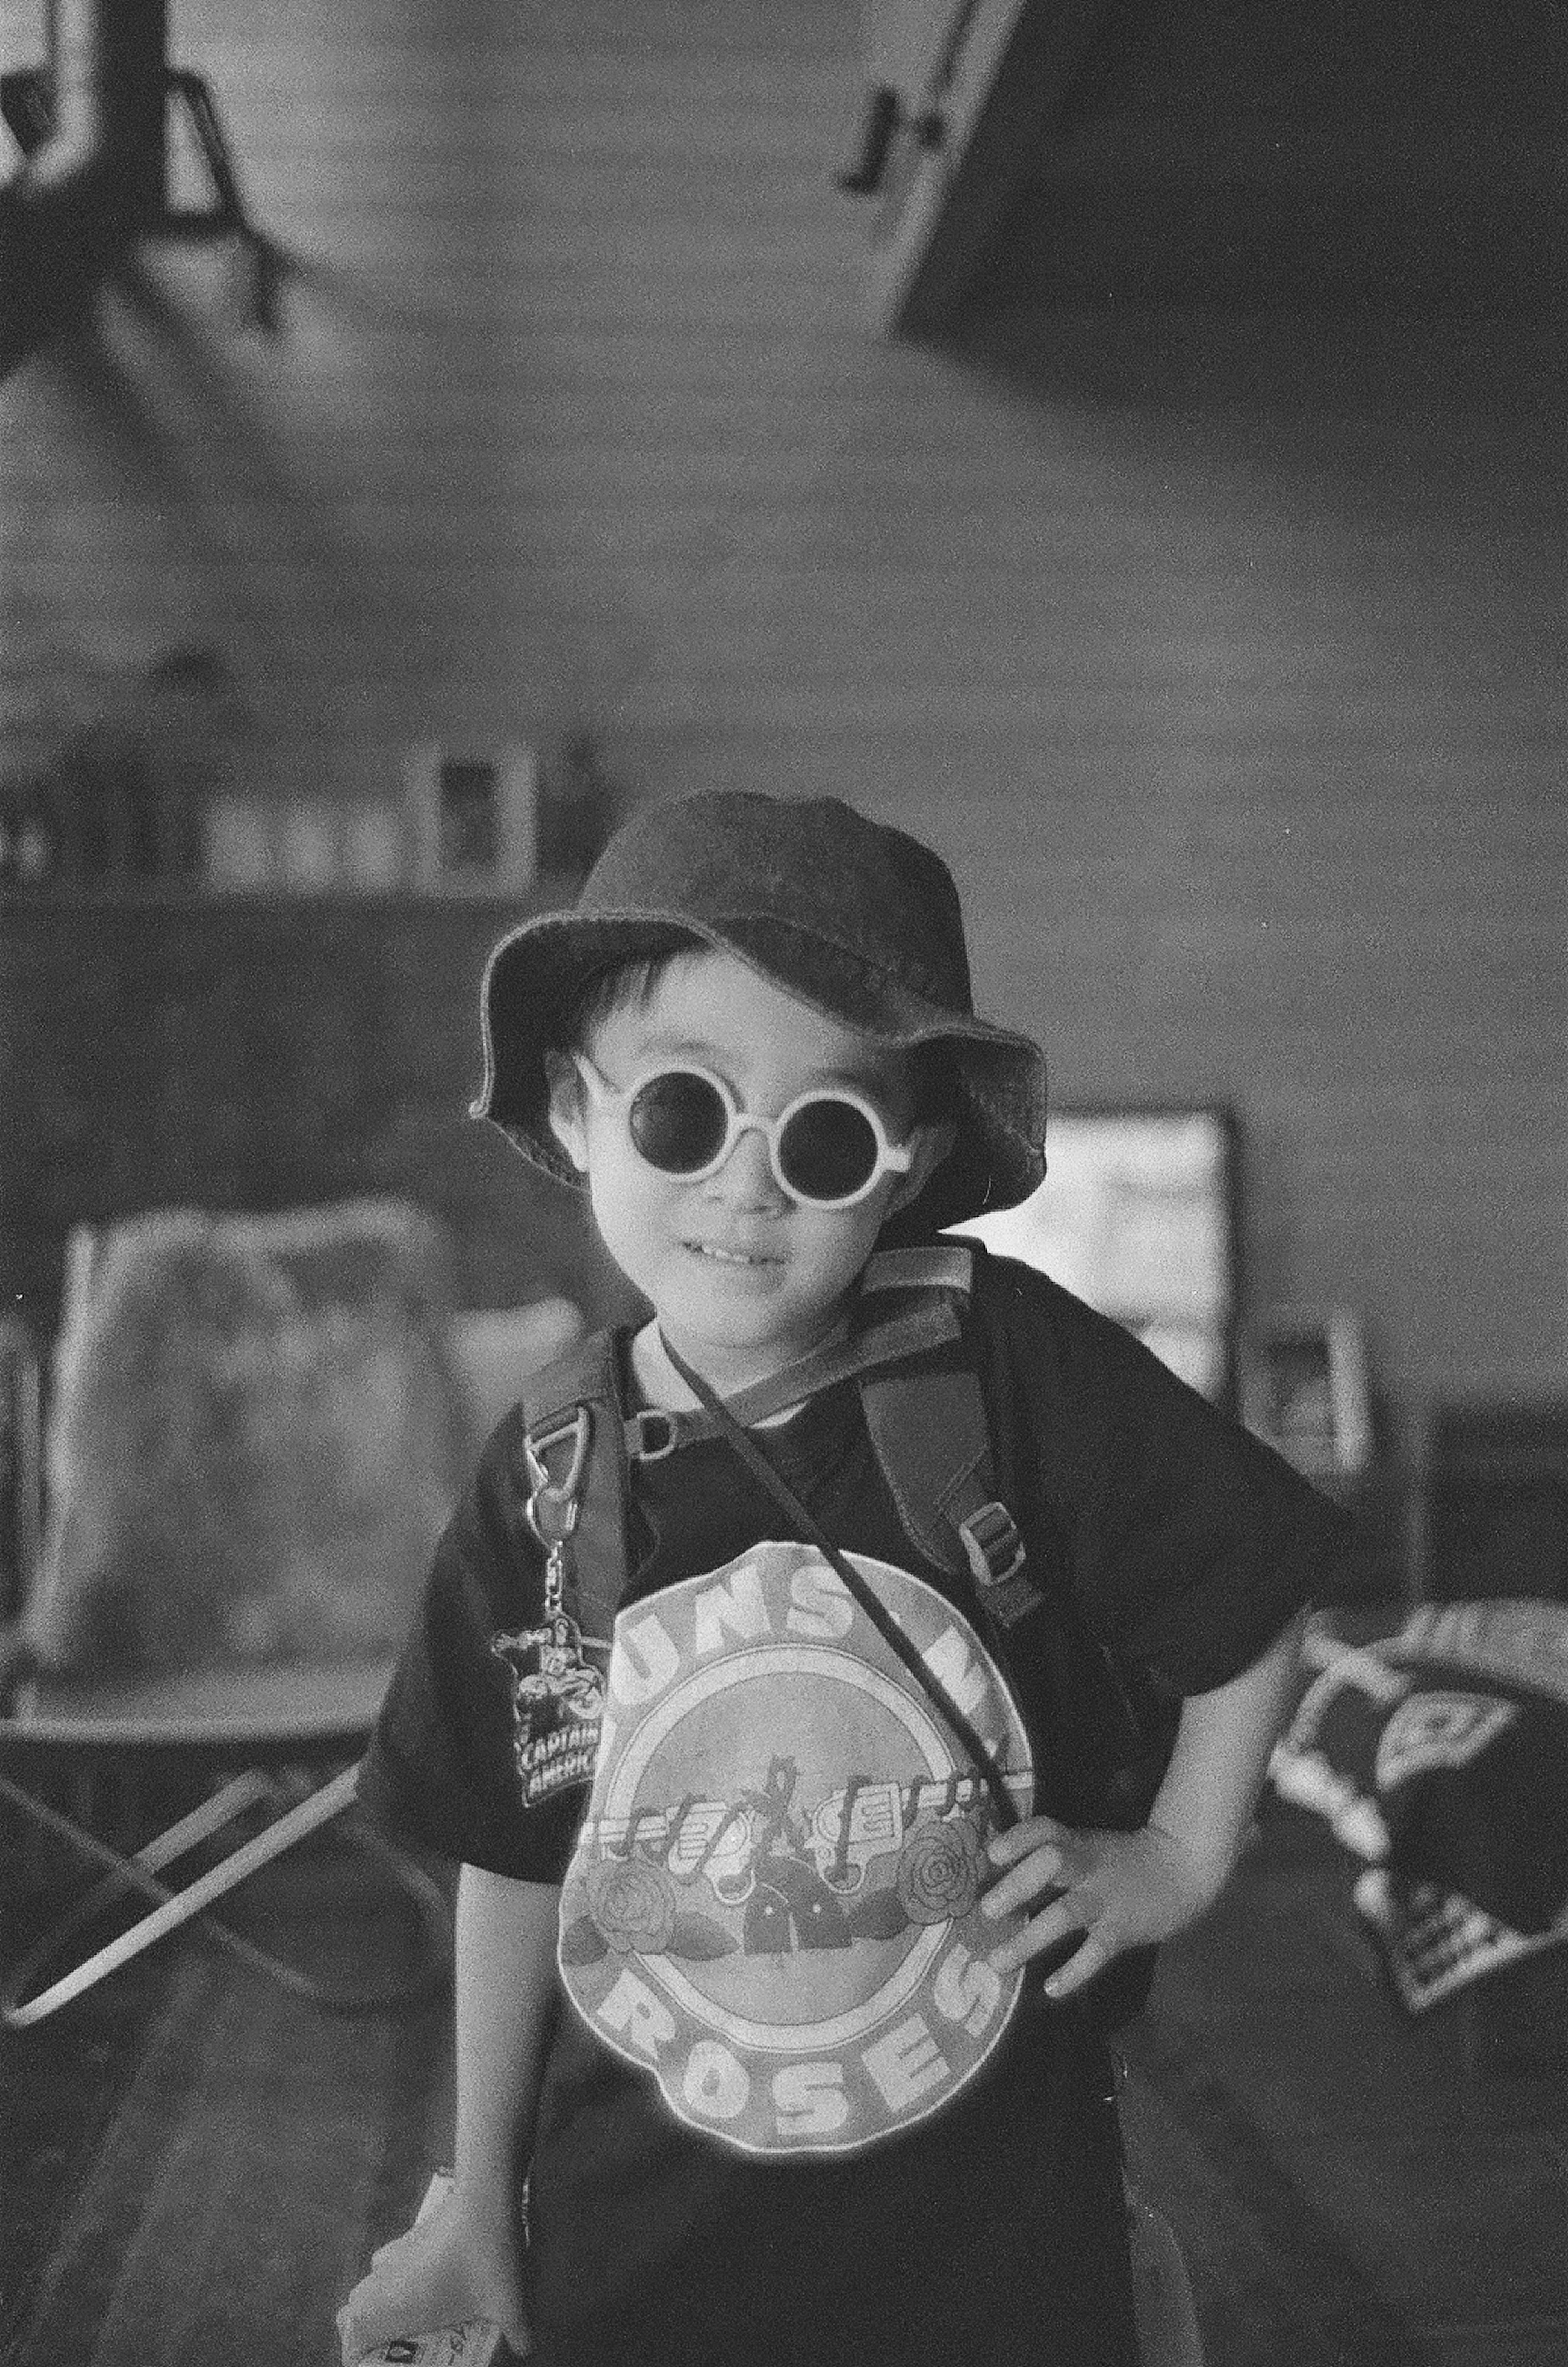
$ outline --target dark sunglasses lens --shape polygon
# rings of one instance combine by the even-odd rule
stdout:
[[[807,1104],[791,1118],[779,1142],[780,1166],[786,1182],[805,1197],[829,1202],[849,1198],[861,1190],[876,1169],[879,1155],[875,1134],[867,1117],[851,1104],[821,1098]]]
[[[652,1078],[640,1087],[631,1102],[628,1119],[632,1139],[640,1155],[653,1167],[671,1174],[693,1173],[711,1162],[725,1140],[728,1116],[716,1087],[694,1074],[674,1072]]]

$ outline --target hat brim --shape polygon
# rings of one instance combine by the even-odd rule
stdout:
[[[1019,1205],[1044,1177],[1044,1056],[1028,1036],[929,1000],[872,968],[852,949],[772,916],[739,914],[709,921],[671,912],[626,910],[588,913],[569,911],[535,916],[501,941],[490,956],[480,993],[486,1077],[471,1113],[498,1126],[525,1160],[557,1180],[580,1189],[581,1183],[549,1127],[546,1052],[561,1045],[563,1024],[592,979],[609,969],[703,943],[739,959],[785,993],[892,1048],[951,1041],[963,1048],[955,1068],[963,1101],[953,1146],[900,1224],[931,1229]]]

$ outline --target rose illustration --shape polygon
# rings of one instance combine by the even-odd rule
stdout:
[[[611,1949],[620,1954],[661,1954],[668,1945],[675,1917],[676,1904],[673,1885],[663,1868],[642,1860],[605,1861],[592,1868],[586,1874],[589,1908],[593,1921]]]
[[[966,1915],[977,1901],[980,1884],[978,1832],[971,1822],[963,1819],[924,1826],[909,1837],[900,1855],[896,1876],[897,1896],[911,1923],[932,1924]]]

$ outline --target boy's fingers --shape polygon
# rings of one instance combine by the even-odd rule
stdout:
[[[371,2346],[369,2339],[362,2339],[356,2316],[346,2304],[338,2313],[336,2322],[339,2336],[342,2367],[354,2367]]]
[[[998,1917],[1050,1893],[1070,1888],[1081,1871],[1081,1852],[1074,1852],[1075,1837],[1070,1829],[1047,1818],[1034,1818],[1002,1837],[1010,1845],[1006,1861],[997,1859],[998,1841],[989,1844],[994,1862],[1009,1863],[1010,1870],[982,1895],[982,1911],[990,1918]]]
[[[1028,1818],[993,1836],[987,1844],[987,1854],[992,1863],[1004,1866],[1014,1864],[1032,1850],[1043,1844],[1061,1845],[1069,1839],[1069,1829],[1051,1818],[1041,1816]]]
[[[1046,1994],[1054,1999],[1065,1997],[1084,1987],[1100,1972],[1115,1953],[1114,1945],[1099,1931],[1090,1931],[1082,1944],[1061,1968],[1048,1978],[1044,1985]]]
[[[1062,1852],[1048,1846],[1034,1852],[992,1886],[982,1895],[981,1910],[988,1918],[997,1918],[1040,1898],[1043,1894],[1065,1890],[1071,1877]]]
[[[999,1975],[1008,1975],[1038,1955],[1055,1948],[1069,1938],[1083,1938],[1089,1928],[1084,1902],[1074,1894],[1062,1893],[992,1953],[989,1959],[993,1970]]]
[[[374,2313],[356,2304],[352,2295],[349,2302],[338,2314],[337,2324],[346,2367],[350,2367],[378,2342],[390,2339],[390,2333],[383,2334],[378,2330]]]
[[[414,2339],[406,2323],[388,2320],[378,2313],[367,2317],[352,2316],[345,2325],[340,2322],[340,2333],[344,2367],[354,2367],[371,2351],[389,2342]],[[433,2330],[419,2327],[415,2332]]]
[[[384,2343],[410,2334],[409,2319],[431,2316],[417,2301],[412,2307],[405,2279],[402,2283],[381,2277],[367,2277],[353,2290],[338,2314],[336,2321],[342,2342],[344,2367],[351,2367],[369,2350]],[[416,2323],[413,2331],[423,2330]]]

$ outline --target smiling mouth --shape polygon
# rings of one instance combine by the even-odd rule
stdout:
[[[698,1241],[689,1241],[685,1245],[692,1252],[709,1261],[738,1268],[758,1269],[780,1264],[783,1261],[774,1255],[764,1253],[750,1253],[725,1249]]]

